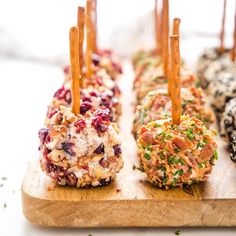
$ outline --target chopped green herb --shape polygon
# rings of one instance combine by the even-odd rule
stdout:
[[[174,156],[170,156],[168,159],[168,164],[171,164],[176,163],[176,160]]]
[[[166,170],[167,169],[163,166],[162,165],[160,169],[165,172]]]
[[[174,174],[174,176],[178,175],[178,174],[182,176],[184,173],[185,172],[181,169],[179,170],[177,170]]]
[[[6,177],[2,177],[2,180],[7,180],[7,178]]]
[[[198,163],[198,167],[201,168],[205,167],[203,166],[205,165],[201,162],[202,163]]]
[[[3,208],[5,209],[7,206],[6,202],[5,204],[4,202]]]
[[[150,145],[149,145],[145,148],[149,151],[153,150],[152,149],[152,146]]]
[[[206,144],[202,141],[201,141],[197,144],[197,148],[203,148],[205,145]]]
[[[160,152],[159,155],[162,160],[164,159],[164,155],[163,152]]]
[[[176,230],[175,233],[175,235],[180,235],[181,231],[180,230]]]
[[[151,158],[149,154],[147,153],[145,153],[144,156],[145,159],[150,160]]]
[[[163,184],[167,183],[167,178],[165,177],[162,179],[163,183]]]
[[[152,126],[156,128],[157,128],[161,127],[161,125],[156,123]]]
[[[214,159],[217,160],[218,160],[218,155],[217,151],[214,151]]]
[[[208,143],[208,141],[205,137],[203,140],[204,143]]]
[[[190,140],[191,140],[195,137],[193,133],[192,134],[193,130],[194,129],[189,128],[183,133],[185,133]]]

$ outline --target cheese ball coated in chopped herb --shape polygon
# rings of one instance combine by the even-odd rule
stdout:
[[[142,102],[141,101],[146,95],[150,91],[162,88],[167,88],[167,80],[163,73],[163,69],[161,64],[160,66],[156,67],[151,67],[144,72],[141,76],[137,76],[135,79],[134,84],[134,90],[135,90],[138,103]],[[193,86],[196,81],[196,77],[189,71],[183,68],[182,67],[181,74],[181,81],[182,87],[189,87]]]
[[[158,187],[162,187],[167,189],[176,186],[181,186],[185,184],[189,185],[196,182],[206,181],[217,158],[216,143],[214,140],[215,132],[212,130],[207,128],[201,121],[194,117],[182,116],[181,119],[181,123],[178,125],[173,124],[171,120],[159,120],[151,122],[139,130],[137,142],[141,168],[146,174],[149,181]]]
[[[109,111],[100,109],[91,110],[84,115],[74,115],[69,108],[61,107],[60,110],[56,110],[49,120],[47,128],[44,128],[39,131],[40,147],[39,145],[40,155],[40,164],[43,171],[52,179],[62,186],[67,185],[78,187],[97,186],[108,184],[116,175],[123,166],[121,144],[119,134],[119,130],[115,123],[110,123]]]
[[[140,105],[138,105],[134,116],[133,127],[132,131],[135,137],[138,131],[142,125],[145,125],[152,121],[169,118],[171,115],[172,106],[170,97],[168,95],[167,90],[163,90],[159,89],[160,90],[155,90],[150,92],[145,96]],[[194,116],[203,121],[205,125],[209,126],[214,120],[214,114],[210,110],[205,107],[205,97],[203,93],[202,89],[193,87],[189,88],[182,89],[181,97],[182,105],[182,113],[187,115]]]

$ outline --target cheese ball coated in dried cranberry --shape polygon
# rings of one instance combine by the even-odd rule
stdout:
[[[42,169],[46,174],[48,176],[60,185],[68,185],[80,188],[80,187],[99,186],[109,184],[123,166],[121,143],[119,135],[119,130],[116,124],[111,122],[107,110],[99,109],[92,110],[87,112],[83,115],[74,115],[69,108],[61,107],[60,110],[55,110],[55,111],[48,121],[47,128],[44,128],[39,131],[40,147],[40,164]]]

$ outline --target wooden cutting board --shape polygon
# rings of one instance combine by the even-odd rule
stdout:
[[[188,191],[178,188],[166,191],[154,187],[146,181],[145,175],[138,171],[132,169],[133,165],[137,163],[137,152],[135,142],[130,132],[132,124],[133,112],[132,78],[134,77],[130,64],[125,63],[125,72],[119,83],[123,92],[122,96],[123,114],[120,121],[122,137],[123,141],[122,145],[123,149],[124,167],[113,182],[108,186],[99,188],[85,189],[77,189],[69,187],[62,187],[56,186],[50,190],[47,187],[52,185],[50,179],[44,175],[40,169],[37,161],[32,163],[29,167],[25,176],[22,188],[22,195],[23,211],[26,218],[32,223],[45,226],[62,227],[74,227],[78,228],[87,227],[136,227],[201,226],[236,226],[236,171],[234,163],[229,158],[229,154],[226,150],[226,146],[219,136],[217,139],[218,145],[219,159],[210,177],[208,182],[192,186]]]

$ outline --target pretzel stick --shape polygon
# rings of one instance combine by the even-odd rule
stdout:
[[[226,6],[227,0],[224,0],[223,15],[222,19],[222,23],[220,35],[220,43],[219,52],[222,53],[223,53],[225,49],[224,48],[224,40],[225,30],[225,26],[226,10]]]
[[[158,20],[159,22],[158,16],[159,18],[158,13],[158,0],[155,0],[154,15],[154,20],[155,24],[154,25],[155,29],[155,33],[156,49],[157,53],[158,51],[158,46],[159,48],[158,41],[158,32],[159,34],[158,29]]]
[[[94,53],[97,53],[97,0],[92,0],[92,49]]]
[[[84,65],[83,50],[84,34],[84,25],[85,17],[84,8],[82,7],[78,7],[77,18],[77,26],[79,30],[79,50],[79,56],[80,72],[82,76],[81,80],[80,81],[80,86],[83,87],[83,69]]]
[[[173,27],[172,34],[175,35],[179,35],[179,26],[181,22],[180,18],[174,18],[173,21]]]
[[[173,27],[172,32],[173,30],[173,35],[179,35],[179,26],[181,21],[180,18],[174,18],[173,21]],[[173,80],[172,82],[173,78],[171,71],[169,74],[168,89],[168,93],[171,98],[172,90],[172,86]]]
[[[91,1],[89,0],[87,0],[86,5],[86,60],[87,78],[90,78],[92,75],[92,70],[91,66],[92,62],[92,48],[91,31]]]
[[[72,81],[71,85],[72,101],[72,112],[75,114],[79,114],[80,112],[80,82],[79,80],[81,76],[79,66],[79,53],[78,49],[79,33],[78,28],[74,26],[70,30],[70,61],[71,75]]]
[[[174,35],[170,37],[171,43],[171,61],[172,81],[172,87],[171,85],[172,91],[171,101],[172,103],[172,120],[174,124],[178,124],[180,123],[181,113],[181,88],[180,69],[180,56],[179,41],[179,37],[178,35]]]
[[[233,42],[233,47],[231,51],[231,60],[234,61],[235,61],[235,57],[236,43],[236,6],[235,8],[235,12],[234,23],[234,27]]]
[[[168,59],[169,51],[169,0],[163,0],[163,53],[162,51],[163,57],[163,70],[164,74],[168,80],[169,61]]]
[[[160,55],[162,55],[162,10],[158,12],[157,27],[157,37],[158,53]]]

